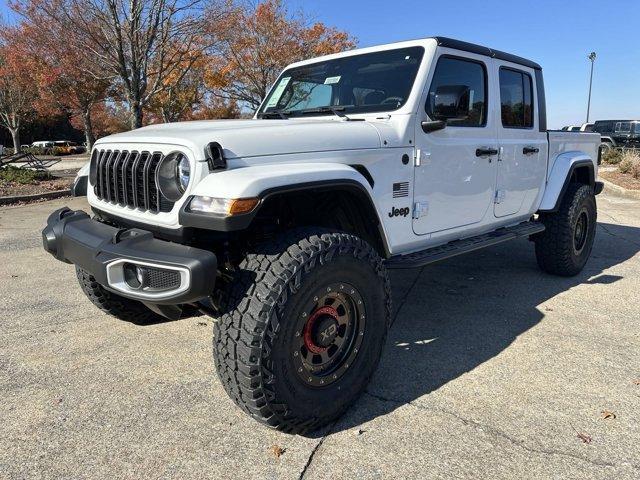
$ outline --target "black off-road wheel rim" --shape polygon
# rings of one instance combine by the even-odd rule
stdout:
[[[580,255],[586,245],[589,234],[589,230],[590,226],[588,211],[584,209],[579,212],[578,218],[574,227],[573,244],[574,250],[576,255]]]
[[[316,388],[323,388],[339,380],[353,364],[360,349],[365,333],[366,317],[364,300],[356,288],[348,283],[334,283],[320,289],[313,293],[296,321],[295,336],[291,354],[297,374],[305,385]]]

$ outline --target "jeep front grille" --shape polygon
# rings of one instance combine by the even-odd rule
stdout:
[[[96,173],[93,187],[95,195],[100,199],[115,204],[152,212],[169,212],[173,207],[174,203],[167,200],[160,193],[156,180],[156,171],[164,155],[159,152],[116,150],[94,150],[91,160]]]

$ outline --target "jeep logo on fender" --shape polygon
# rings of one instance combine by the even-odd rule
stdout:
[[[405,217],[409,214],[410,210],[409,207],[400,208],[392,207],[391,211],[388,214],[390,218],[398,216],[402,216]]]

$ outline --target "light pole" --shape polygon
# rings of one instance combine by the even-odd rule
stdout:
[[[590,107],[591,98],[592,84],[593,74],[594,64],[596,57],[596,52],[591,52],[588,57],[588,58],[591,62],[590,81],[589,86],[588,103],[587,108],[586,123],[589,123]]]

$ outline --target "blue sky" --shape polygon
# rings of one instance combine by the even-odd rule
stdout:
[[[640,118],[640,35],[637,28],[640,15],[640,0],[614,0],[607,2],[592,0],[510,0],[459,0],[447,1],[419,0],[285,0],[293,11],[302,9],[312,18],[348,31],[358,38],[359,47],[436,35],[442,35],[485,45],[532,59],[543,66],[547,92],[547,106],[550,128],[557,128],[569,124],[580,124],[585,121],[588,87],[589,63],[587,56],[592,50],[597,52],[592,100],[591,120],[610,118]],[[0,10],[6,19],[8,11],[5,0],[0,0]]]
[[[440,35],[480,44],[532,59],[543,66],[547,95],[547,107],[550,129],[570,124],[580,124],[585,122],[590,63],[587,58],[589,52],[596,51],[598,56],[595,66],[590,120],[610,118],[640,118],[640,0],[573,0],[455,0],[449,1],[415,0],[285,0],[293,10],[303,8],[312,18],[348,31],[357,37],[360,47],[416,38]]]

